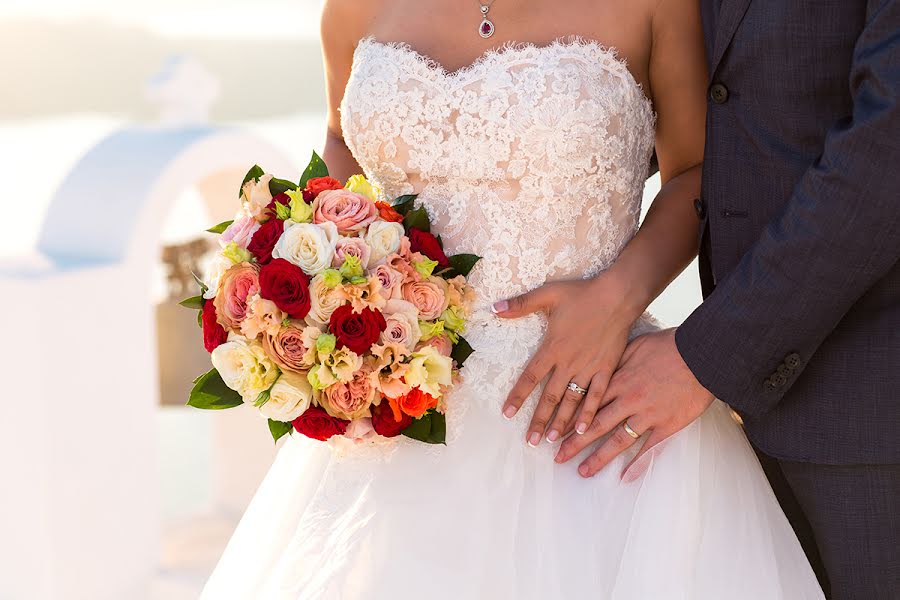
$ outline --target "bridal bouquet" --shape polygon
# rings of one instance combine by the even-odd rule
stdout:
[[[428,443],[445,443],[447,398],[461,366],[473,350],[462,336],[475,294],[465,279],[479,257],[467,254],[445,255],[440,237],[432,234],[426,211],[414,205],[415,195],[402,196],[390,203],[360,174],[343,184],[328,175],[326,164],[314,153],[298,184],[271,176],[255,165],[247,174],[240,191],[241,207],[235,218],[207,230],[219,234],[219,249],[204,280],[197,278],[201,293],[180,303],[197,310],[205,347],[211,354],[212,369],[196,379],[187,405],[203,409],[225,409],[249,403],[268,419],[269,429],[275,440],[292,431],[322,441],[337,435],[359,440],[402,435]]]

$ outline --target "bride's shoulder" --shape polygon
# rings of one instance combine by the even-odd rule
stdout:
[[[323,44],[335,43],[342,45],[350,42],[353,46],[360,39],[366,36],[371,24],[375,17],[390,0],[324,0],[321,21],[321,36]]]

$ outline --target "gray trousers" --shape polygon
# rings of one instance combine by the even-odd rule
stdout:
[[[806,552],[827,597],[832,600],[900,600],[900,465],[862,465],[838,466],[780,460],[756,451],[776,495]]]

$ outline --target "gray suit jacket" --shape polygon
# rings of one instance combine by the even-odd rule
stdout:
[[[748,436],[763,451],[779,458],[833,464],[900,463],[900,115],[900,0],[702,0],[710,74],[706,153],[701,198],[695,203],[701,220],[701,273],[706,299],[675,334],[679,351],[700,382],[744,417]]]

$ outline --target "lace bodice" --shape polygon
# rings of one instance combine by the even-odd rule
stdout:
[[[477,292],[476,312],[469,320],[466,337],[476,351],[466,364],[463,384],[456,389],[448,411],[448,441],[459,432],[467,403],[488,403],[497,414],[507,391],[542,339],[545,317],[538,315],[504,321],[490,314],[489,305],[553,280],[589,277],[610,266],[637,229],[642,195],[654,141],[655,117],[650,102],[621,59],[598,43],[577,38],[556,41],[546,46],[508,45],[487,53],[467,68],[451,72],[402,43],[383,43],[369,36],[359,42],[340,111],[344,140],[368,178],[384,188],[387,198],[417,192],[449,254],[474,253],[483,257],[468,278]],[[653,325],[644,320],[635,333]]]
[[[468,67],[452,73],[404,44],[382,43],[368,36],[359,42],[341,108],[342,127],[347,145],[368,176],[383,187],[388,197],[417,192],[450,253],[471,252],[484,257],[471,279],[486,303],[536,287],[549,280],[591,276],[610,265],[637,228],[642,193],[654,140],[654,115],[649,101],[616,52],[597,43],[576,38],[558,40],[548,46],[508,45],[487,53]]]

